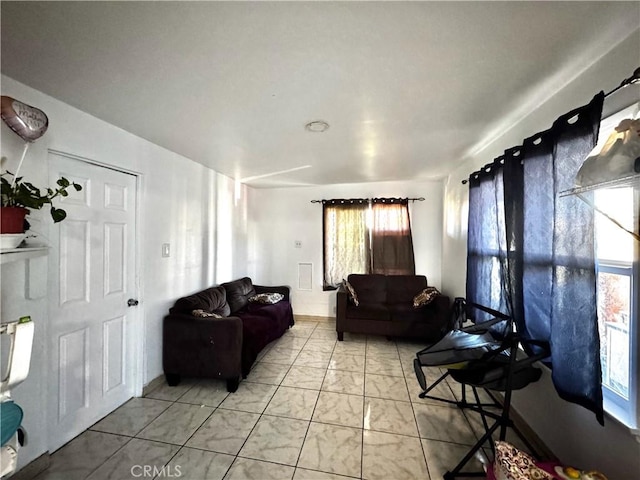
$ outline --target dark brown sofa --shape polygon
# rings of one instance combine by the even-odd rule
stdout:
[[[439,294],[430,304],[417,308],[413,307],[413,298],[427,287],[427,278],[421,275],[406,275],[350,274],[347,279],[354,289],[359,302],[357,307],[343,285],[337,291],[336,326],[338,340],[343,341],[344,332],[414,338],[431,342],[439,340],[445,332],[450,314],[450,304],[449,297]]]
[[[180,382],[181,376],[223,379],[227,381],[227,388],[231,393],[237,389],[241,377],[246,378],[259,352],[270,342],[280,337],[294,323],[288,286],[265,286],[253,285],[250,278],[246,277],[178,299],[163,321],[163,368],[168,385],[175,386]],[[249,298],[261,293],[280,293],[285,297],[276,304],[249,303]],[[201,318],[193,315],[193,310],[200,310],[221,316],[222,318],[209,317]]]

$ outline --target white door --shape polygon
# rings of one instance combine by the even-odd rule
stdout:
[[[49,433],[48,449],[52,452],[133,396],[137,367],[134,352],[140,350],[141,338],[136,323],[136,307],[128,307],[128,300],[136,298],[135,226],[136,218],[136,176],[50,152],[49,157],[51,186],[62,176],[83,186],[79,193],[72,188],[69,196],[57,204],[67,212],[67,219],[51,228],[49,269],[50,281],[58,288],[50,297],[50,330]]]

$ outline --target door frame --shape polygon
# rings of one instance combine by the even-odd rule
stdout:
[[[140,303],[133,311],[132,318],[134,338],[132,357],[133,357],[133,394],[137,397],[142,396],[146,364],[144,353],[146,341],[145,327],[144,323],[145,313],[144,301],[141,297],[143,282],[141,263],[141,242],[142,202],[143,174],[137,171],[73,154],[63,151],[47,148],[47,169],[49,169],[49,155],[53,154],[99,167],[134,176],[136,185],[135,208],[134,253],[135,257],[134,268],[134,297],[138,299]],[[53,233],[53,224],[50,224],[48,233],[50,237]],[[48,311],[51,319],[51,299],[49,299]]]

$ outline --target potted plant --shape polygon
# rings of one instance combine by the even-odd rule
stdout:
[[[73,188],[77,191],[81,190],[82,186],[63,177],[57,180],[55,188],[48,188],[42,191],[29,182],[23,181],[23,177],[15,177],[10,171],[4,171],[0,176],[1,185],[0,192],[1,198],[0,221],[0,234],[22,234],[28,227],[28,222],[25,222],[25,217],[31,209],[38,210],[50,204],[50,213],[54,223],[60,222],[66,218],[66,211],[53,205],[52,200],[59,196],[65,197],[69,195],[68,189]]]

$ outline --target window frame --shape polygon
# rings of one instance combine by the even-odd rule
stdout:
[[[638,383],[637,379],[638,367],[638,335],[637,308],[638,304],[637,285],[637,261],[630,264],[622,264],[604,260],[598,262],[598,273],[608,273],[628,277],[630,282],[630,314],[628,335],[629,339],[629,369],[628,400],[605,384],[602,384],[604,407],[605,411],[629,427],[637,428]]]
[[[640,381],[638,377],[640,373],[640,321],[638,317],[640,313],[640,242],[634,241],[632,262],[620,262],[596,257],[596,267],[598,272],[626,275],[629,271],[631,286],[629,333],[629,399],[627,400],[602,383],[603,407],[605,414],[626,426],[636,435],[640,435]],[[602,146],[607,139],[602,136],[608,135],[624,118],[637,117],[640,107],[640,102],[636,102],[631,105],[610,115],[601,122],[598,146]],[[634,213],[640,211],[640,187],[635,183],[633,190]],[[634,218],[634,229],[636,233],[640,233],[640,223],[638,218]],[[596,210],[595,215],[601,215]]]

